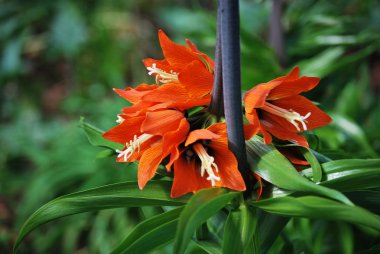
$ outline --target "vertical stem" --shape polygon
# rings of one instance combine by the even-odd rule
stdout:
[[[224,112],[223,105],[223,87],[222,82],[223,84],[222,73],[222,63],[221,40],[221,12],[220,3],[218,0],[217,17],[216,40],[215,54],[214,71],[214,78],[213,87],[210,106],[209,109],[211,113],[215,115],[219,118],[219,117],[223,116]]]
[[[250,194],[252,189],[252,175],[248,167],[246,153],[243,124],[242,111],[241,82],[240,57],[240,44],[239,21],[239,4],[238,0],[220,0],[221,26],[222,69],[224,104],[224,109],[227,127],[227,131],[230,149],[235,155],[238,162],[238,166],[246,184],[246,193]]]
[[[274,48],[274,49],[279,60],[281,65],[283,66],[286,64],[286,60],[284,51],[284,47],[283,28],[281,21],[282,17],[282,7],[283,1],[281,0],[272,0],[272,5],[270,21],[270,25],[269,42],[272,48]]]

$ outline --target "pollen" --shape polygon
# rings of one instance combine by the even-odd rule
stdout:
[[[156,80],[156,84],[163,83],[177,83],[179,82],[178,77],[178,73],[177,73],[172,70],[169,73],[161,69],[157,68],[156,64],[154,62],[151,67],[147,67],[148,73],[148,75],[152,75],[155,74]]]
[[[195,152],[198,156],[201,161],[201,175],[203,178],[205,171],[208,175],[207,180],[211,181],[212,186],[215,186],[215,181],[220,181],[220,177],[219,177],[214,173],[219,171],[218,170],[218,166],[214,161],[214,157],[210,156],[206,151],[203,145],[199,143],[197,143],[192,146]]]
[[[307,123],[308,123],[306,119],[310,117],[311,116],[311,112],[309,112],[305,115],[303,116],[298,113],[299,112],[294,111],[291,109],[287,110],[270,103],[266,102],[265,103],[265,104],[261,109],[273,114],[284,118],[288,121],[296,128],[298,132],[301,132],[300,123],[304,131],[308,130],[307,129]]]
[[[139,135],[141,136],[134,135],[134,138],[128,142],[127,141],[126,146],[124,150],[115,149],[118,154],[117,158],[118,157],[119,158],[123,157],[125,163],[126,161],[127,163],[128,159],[135,153],[136,149],[139,154],[140,152],[140,145],[144,142],[153,137],[153,135],[143,133],[145,134]]]

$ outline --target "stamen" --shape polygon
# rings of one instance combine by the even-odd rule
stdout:
[[[116,123],[117,123],[121,124],[125,119],[119,115],[117,115],[117,118]]]
[[[127,162],[129,158],[133,155],[136,150],[137,150],[138,153],[140,153],[140,145],[144,142],[153,137],[153,135],[144,133],[138,137],[135,134],[133,139],[126,143],[126,147],[125,150],[122,150],[116,149],[116,151],[118,154],[117,158],[123,157],[124,158],[124,162]]]
[[[175,83],[179,82],[178,79],[178,73],[177,73],[172,70],[168,73],[161,69],[157,68],[155,63],[153,63],[151,67],[147,67],[148,73],[148,75],[156,74],[156,83],[158,84],[159,82],[163,83],[167,83],[171,82]]]
[[[199,158],[201,161],[201,175],[203,178],[204,173],[207,172],[208,176],[206,179],[210,181],[211,181],[212,186],[215,186],[215,181],[220,181],[220,177],[216,176],[213,170],[213,167],[216,172],[218,172],[218,167],[216,163],[214,161],[214,157],[213,157],[208,154],[207,153],[202,144],[198,143],[197,143],[192,146],[194,150],[197,154]]]
[[[296,128],[298,132],[302,132],[301,131],[299,124],[300,122],[304,131],[308,130],[307,129],[307,125],[305,124],[309,122],[306,119],[310,117],[311,113],[312,112],[308,112],[305,116],[301,116],[298,112],[296,112],[291,109],[287,110],[270,103],[266,102],[265,101],[265,105],[261,108],[264,110],[275,115],[285,118],[288,121]]]

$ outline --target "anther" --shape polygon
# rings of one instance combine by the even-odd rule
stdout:
[[[305,124],[309,122],[306,119],[310,117],[311,113],[312,112],[308,112],[305,116],[300,115],[298,112],[294,111],[291,109],[287,110],[270,103],[266,102],[265,101],[265,105],[261,108],[264,110],[275,115],[279,116],[284,118],[289,122],[296,128],[298,132],[299,132],[303,131],[300,129],[299,123],[301,123],[304,132],[305,131],[307,130],[307,125]]]
[[[205,172],[207,172],[208,176],[206,179],[210,181],[211,181],[212,186],[215,186],[215,181],[220,181],[220,177],[216,176],[215,172],[213,171],[218,172],[218,167],[216,163],[214,161],[214,157],[210,156],[206,151],[202,144],[198,143],[197,143],[192,146],[194,150],[197,154],[199,158],[201,161],[201,176],[203,177]]]
[[[116,149],[116,151],[118,154],[117,158],[118,157],[119,158],[123,157],[124,158],[124,162],[127,162],[129,158],[133,155],[136,150],[137,150],[138,153],[140,153],[140,145],[144,142],[154,136],[150,134],[143,134],[138,137],[135,134],[133,140],[131,140],[128,142],[127,142],[125,146],[126,146],[125,150],[122,150]]]
[[[176,83],[178,82],[178,73],[177,73],[172,70],[169,73],[161,69],[157,68],[155,63],[153,63],[151,67],[147,67],[148,73],[148,75],[156,74],[156,83],[158,84],[159,82],[163,83],[167,83],[171,82]]]

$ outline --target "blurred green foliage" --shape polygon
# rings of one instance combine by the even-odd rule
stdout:
[[[57,196],[88,188],[135,178],[136,166],[115,163],[112,158],[97,159],[96,156],[101,150],[90,145],[78,123],[81,116],[103,129],[113,127],[117,112],[127,104],[112,92],[113,87],[133,86],[145,82],[155,82],[147,74],[141,60],[146,57],[161,58],[156,30],[163,28],[175,42],[183,43],[187,37],[203,51],[212,56],[215,42],[215,19],[216,1],[171,1],[167,0],[153,1],[146,0],[138,1],[84,1],[64,0],[56,1],[30,0],[0,1],[0,180],[0,253],[7,253],[11,248],[21,225],[32,212],[46,202]],[[375,0],[341,0],[327,1],[305,0],[285,1],[282,22],[284,26],[286,65],[284,71],[267,41],[271,1],[241,0],[241,38],[243,87],[247,90],[253,85],[273,79],[298,64],[304,75],[322,77],[321,84],[307,96],[317,101],[332,115],[335,121],[331,125],[315,131],[318,137],[309,133],[315,149],[332,158],[376,158],[380,153],[380,48],[380,3]],[[156,214],[156,208],[133,209],[129,208],[78,215],[46,225],[29,236],[20,249],[20,253],[51,253],[59,249],[59,253],[109,253],[138,221]],[[370,244],[353,228],[344,223],[327,222],[293,219],[275,243],[272,253],[336,253],[340,250],[346,253],[367,248]]]

